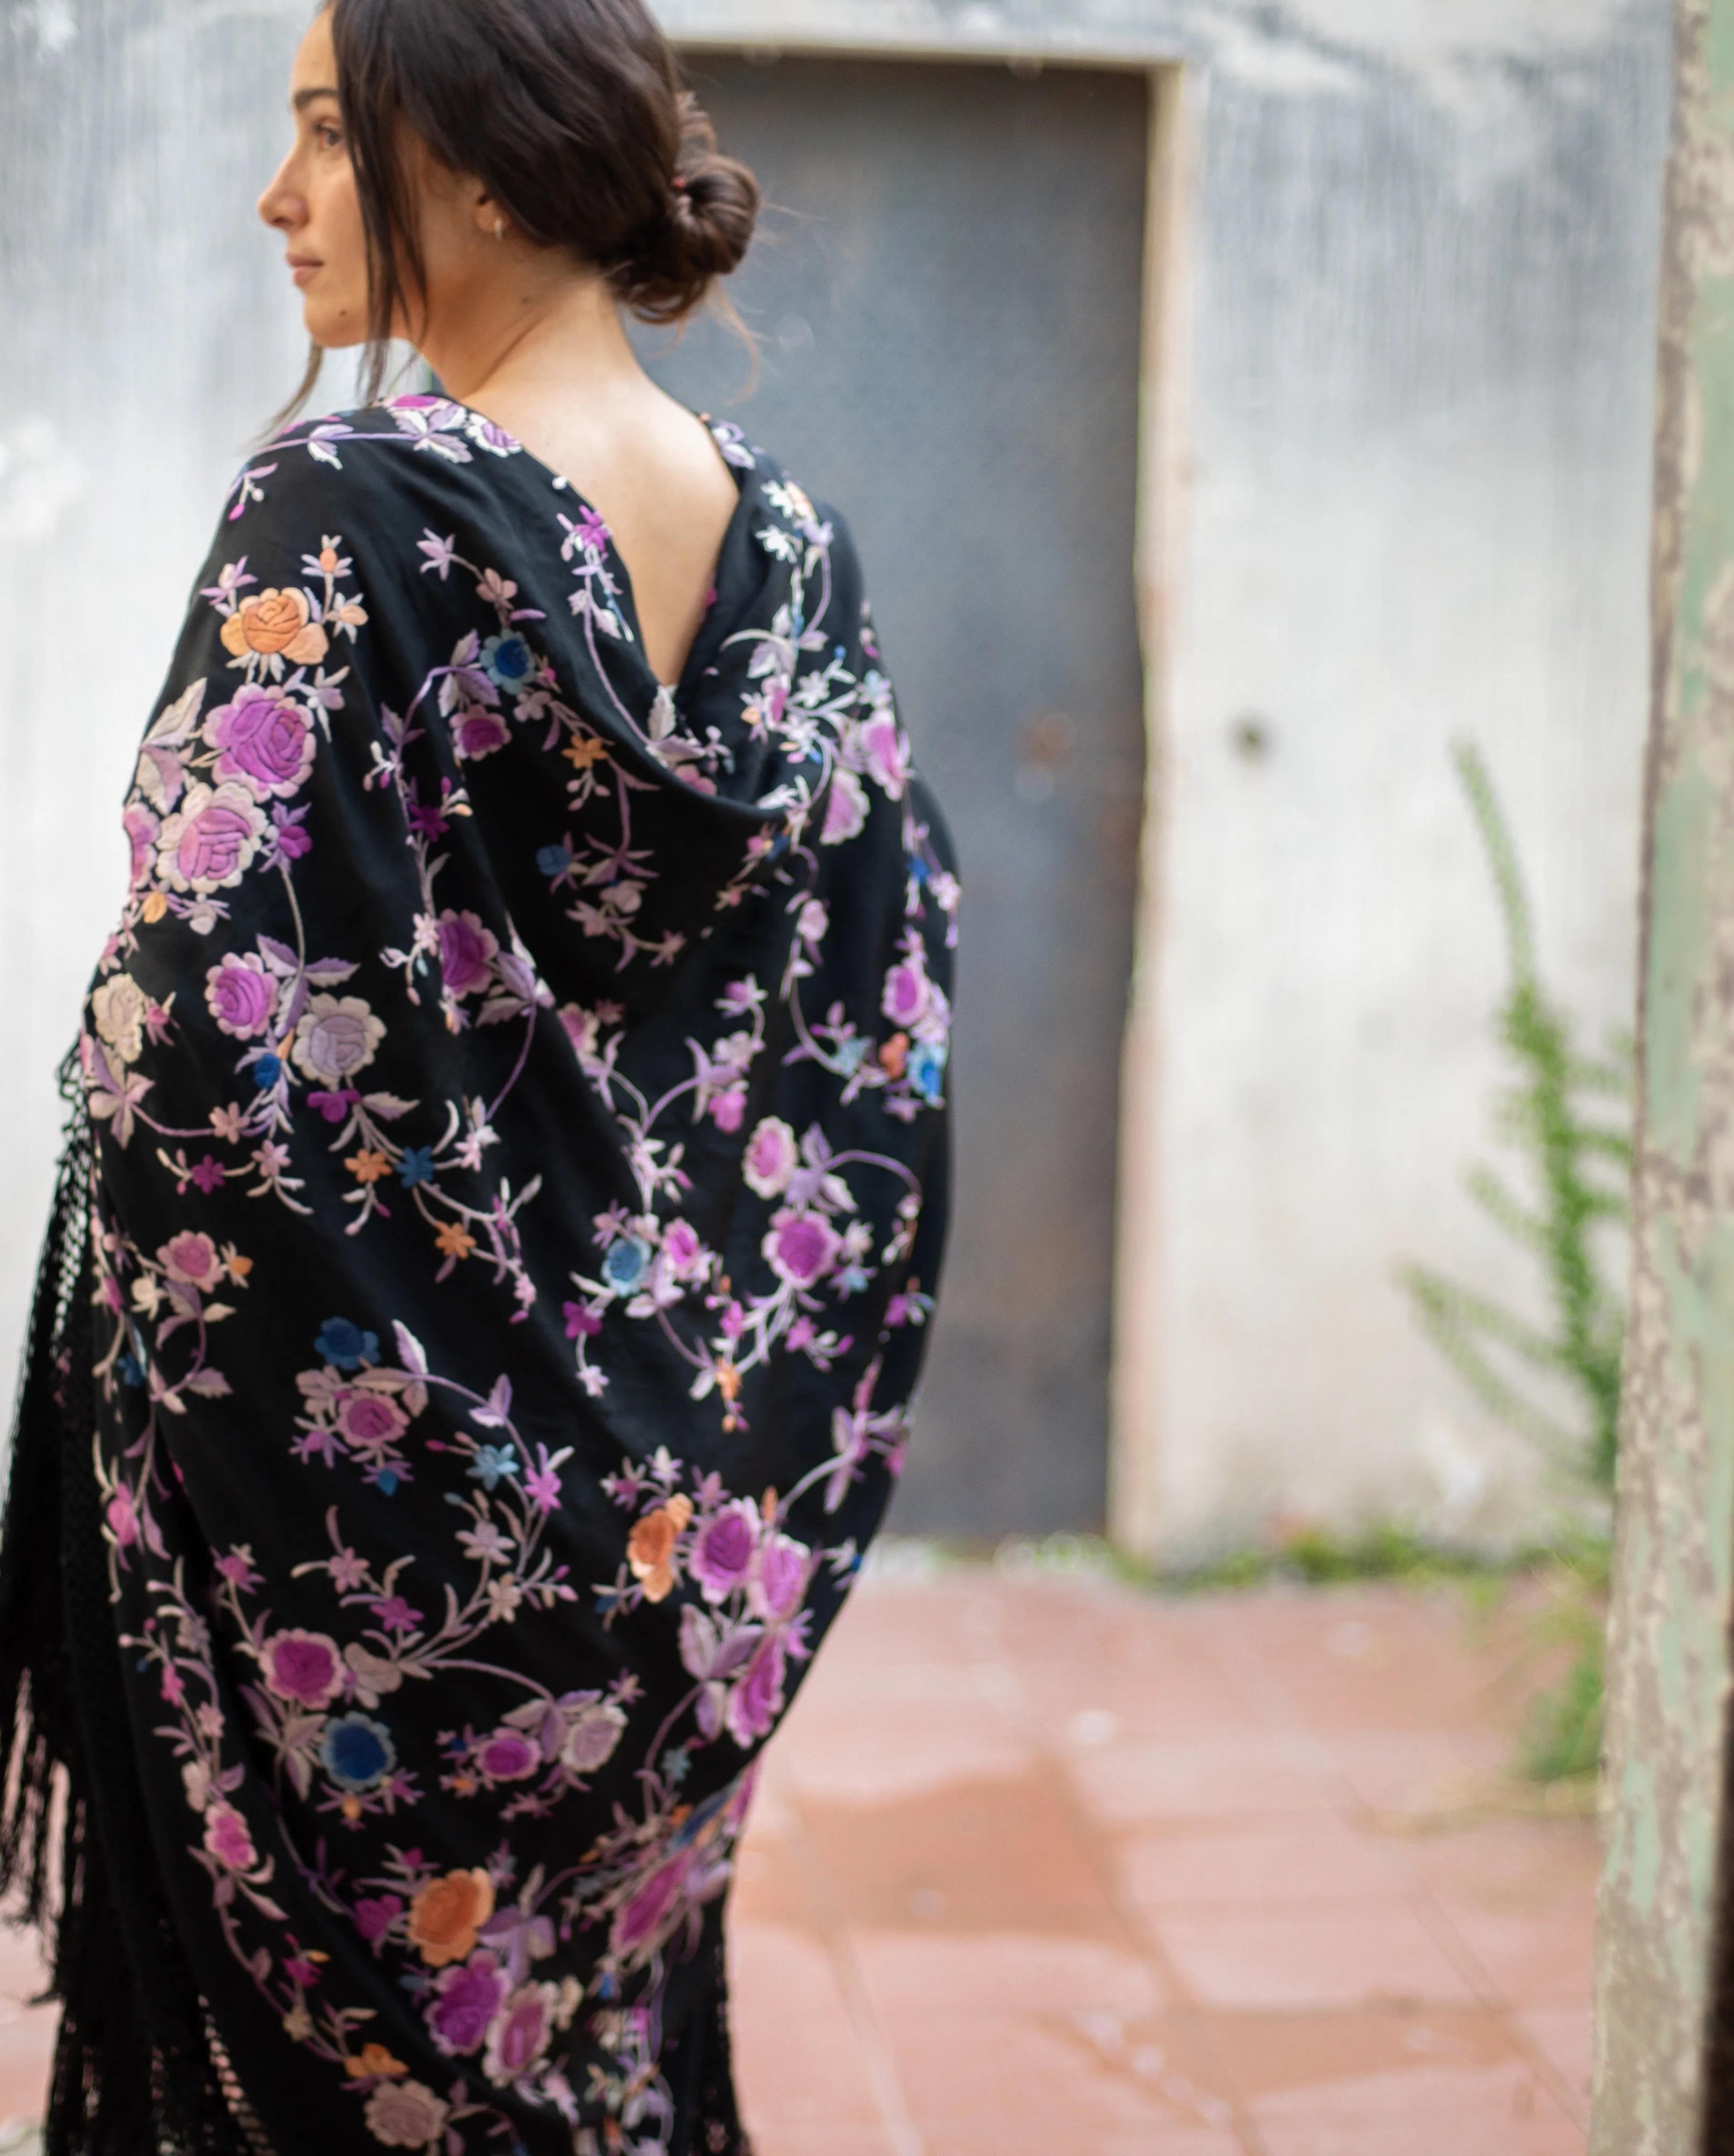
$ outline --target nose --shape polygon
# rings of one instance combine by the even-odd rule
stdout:
[[[306,222],[307,213],[305,201],[291,182],[290,159],[286,159],[258,199],[257,211],[263,222],[272,228],[289,233]]]

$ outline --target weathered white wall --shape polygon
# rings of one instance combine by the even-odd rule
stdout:
[[[1629,1014],[1635,871],[1654,284],[1666,54],[1663,0],[664,0],[669,27],[697,41],[1184,63],[1196,133],[1195,191],[1183,203],[1193,302],[1161,409],[1183,428],[1162,509],[1174,603],[1152,671],[1162,792],[1134,1019],[1146,1078],[1130,1101],[1123,1385],[1122,1488],[1147,1492],[1131,1530],[1173,1554],[1229,1540],[1280,1510],[1342,1522],[1405,1507],[1489,1535],[1511,1531],[1526,1504],[1523,1456],[1473,1410],[1413,1328],[1390,1276],[1405,1253],[1499,1286],[1514,1266],[1460,1191],[1460,1168],[1485,1137],[1501,951],[1485,877],[1445,759],[1450,736],[1472,730],[1494,761],[1531,868],[1549,974],[1598,1026]],[[113,809],[233,457],[297,369],[295,299],[250,203],[278,152],[284,79],[306,0],[10,0],[0,22],[0,113],[8,150],[0,225],[0,633],[9,656],[0,730],[10,901],[1,921],[0,1353],[15,1339],[52,1163],[50,1074],[121,885]],[[1267,722],[1273,751],[1256,763],[1234,754],[1232,726],[1250,711]]]
[[[1157,791],[1128,1071],[1116,1445],[1120,1531],[1141,1547],[1183,1558],[1291,1515],[1343,1526],[1392,1514],[1495,1540],[1518,1534],[1552,1502],[1525,1449],[1491,1425],[1418,1335],[1392,1277],[1407,1255],[1521,1300],[1531,1273],[1462,1194],[1461,1171],[1488,1137],[1503,947],[1483,865],[1447,757],[1452,737],[1471,732],[1491,759],[1531,872],[1547,978],[1596,1034],[1630,1019],[1644,670],[1648,470],[1667,26],[1663,0],[665,0],[666,19],[700,40],[1183,64],[1178,260],[1164,258],[1180,316],[1152,340],[1149,586]],[[1267,728],[1271,752],[1255,762],[1234,752],[1234,725],[1251,713]]]

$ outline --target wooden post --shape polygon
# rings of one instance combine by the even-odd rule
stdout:
[[[1726,1740],[1734,1555],[1734,0],[1676,0],[1675,108],[1663,259],[1653,575],[1653,656],[1640,1006],[1641,1097],[1631,1302],[1609,1663],[1606,1843],[1598,1933],[1593,2156],[1706,2156],[1734,2148],[1734,2111],[1721,2028],[1729,2014],[1727,1952],[1718,1912],[1727,1894]]]

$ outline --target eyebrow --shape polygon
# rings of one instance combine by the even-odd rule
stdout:
[[[336,99],[338,94],[334,89],[323,87],[311,87],[295,91],[290,100],[292,112],[300,113],[313,102],[321,98]]]

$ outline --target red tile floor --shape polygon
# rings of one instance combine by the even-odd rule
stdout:
[[[1008,1578],[982,1568],[899,1578],[895,1568],[861,1588],[770,1753],[741,1862],[733,1935],[739,2082],[759,2156],[1582,2156],[1588,2077],[1593,1830],[1583,1820],[1519,1816],[1488,1800],[1510,1753],[1509,1703],[1452,1598],[1388,1587],[1158,1600],[1093,1578]],[[28,1950],[14,1939],[0,1950],[0,2153],[37,2113],[52,2016],[20,2005],[35,1979]]]
[[[1163,1601],[1092,1579],[1008,1579],[986,1569],[867,1584],[844,1617],[767,1758],[736,1897],[733,1945],[740,2085],[759,2156],[1582,2156],[1587,2102],[1594,1830],[1586,1820],[1521,1816],[1490,1802],[1511,1753],[1510,1698],[1452,1598],[1384,1587]]]

